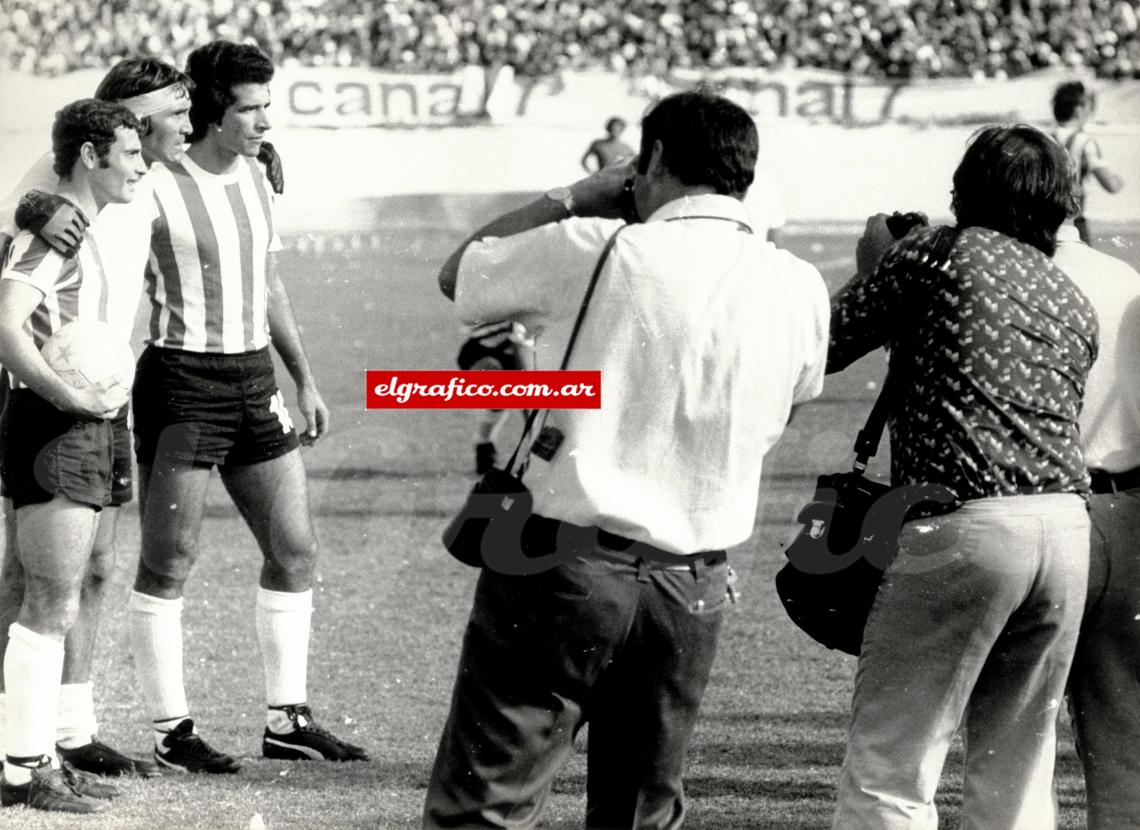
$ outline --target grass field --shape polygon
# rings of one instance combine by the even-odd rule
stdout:
[[[310,665],[310,699],[326,726],[372,751],[372,763],[344,765],[270,763],[259,758],[264,696],[253,622],[253,596],[260,554],[217,480],[212,485],[201,539],[204,555],[186,594],[186,676],[192,709],[202,733],[218,748],[243,756],[246,766],[238,777],[171,777],[130,783],[110,814],[81,820],[7,809],[0,813],[0,828],[249,828],[256,814],[270,828],[416,828],[430,764],[445,712],[476,573],[453,562],[438,545],[439,532],[471,486],[471,415],[463,412],[364,412],[365,369],[450,368],[460,337],[433,278],[442,260],[466,231],[504,203],[501,199],[453,212],[407,200],[391,204],[386,224],[367,238],[293,240],[281,263],[315,368],[333,415],[333,434],[306,453],[314,515],[323,550]],[[689,827],[722,830],[819,828],[828,826],[842,754],[855,659],[820,648],[786,621],[771,584],[798,507],[811,492],[815,476],[846,462],[855,430],[874,396],[882,361],[871,357],[829,382],[822,397],[802,411],[768,461],[755,534],[731,558],[742,579],[743,601],[730,611],[688,766]],[[138,547],[137,512],[130,506],[123,513],[119,536],[120,561],[102,632],[95,681],[103,737],[121,748],[144,753],[150,741],[126,648],[125,605]],[[855,236],[848,230],[797,231],[786,246],[819,266],[833,289],[850,274]],[[581,827],[585,779],[584,754],[577,753],[557,782],[544,827]],[[1065,828],[1082,827],[1083,790],[1066,726],[1060,746],[1059,795]],[[960,752],[947,765],[939,800],[944,826],[956,826],[960,796]],[[1117,237],[1122,255],[1137,262],[1136,229]]]

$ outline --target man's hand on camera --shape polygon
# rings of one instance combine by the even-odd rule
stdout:
[[[875,270],[884,255],[896,242],[887,225],[887,214],[879,213],[868,217],[863,235],[859,239],[856,246],[856,272],[858,276],[866,276]]]
[[[636,174],[636,157],[601,169],[582,179],[570,186],[574,201],[574,214],[579,216],[609,218],[623,218],[620,196],[626,181]]]

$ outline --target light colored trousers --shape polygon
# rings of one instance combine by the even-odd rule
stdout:
[[[1075,495],[1032,495],[970,501],[952,514],[908,522],[901,531],[899,556],[888,569],[869,618],[857,670],[847,753],[843,766],[833,827],[842,830],[936,830],[938,824],[934,798],[951,739],[964,726],[966,761],[961,826],[973,830],[1045,830],[1056,826],[1056,810],[1052,782],[1056,749],[1056,723],[1078,635],[1088,575],[1089,521],[1084,502]]]

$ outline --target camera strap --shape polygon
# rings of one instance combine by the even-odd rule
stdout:
[[[604,246],[588,283],[558,371],[566,370],[572,351],[579,334],[598,281],[617,239],[619,233],[627,226],[623,225],[609,238]],[[549,411],[535,409],[528,412],[524,426],[518,442],[505,468],[506,472],[511,473],[523,447],[529,437],[539,412],[543,413],[543,426]],[[521,462],[516,475],[521,479],[529,464],[529,451]]]
[[[855,455],[852,471],[862,474],[866,469],[871,458],[877,453],[881,437],[888,420],[888,415],[893,396],[892,390],[900,388],[899,384],[904,381],[904,375],[897,369],[892,373],[889,369],[879,394],[863,427],[858,433],[854,447]],[[958,228],[943,227],[939,229],[928,254],[924,256],[921,262],[922,266],[942,270],[946,269],[951,250],[960,232]]]

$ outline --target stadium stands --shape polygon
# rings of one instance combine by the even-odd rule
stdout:
[[[559,70],[604,67],[636,74],[661,74],[675,67],[821,67],[870,76],[909,77],[1015,76],[1044,66],[1085,67],[1106,78],[1140,77],[1140,38],[1135,4],[1129,0],[386,0],[262,0],[254,4],[232,0],[189,0],[177,3],[143,0],[7,0],[0,9],[0,68],[52,75],[79,68],[107,66],[127,54],[154,54],[181,63],[192,47],[216,37],[256,42],[280,64],[371,66],[393,70],[448,71],[466,64],[512,65],[519,75],[546,75]]]

